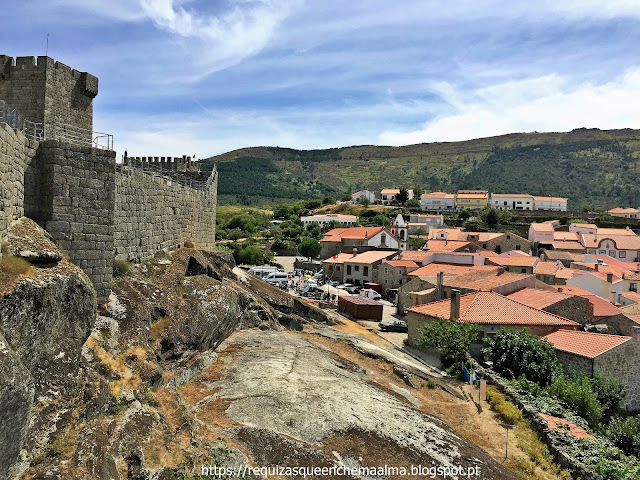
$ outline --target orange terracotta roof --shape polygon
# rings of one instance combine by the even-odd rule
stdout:
[[[623,292],[621,295],[630,300],[637,303],[640,303],[640,293],[635,292],[631,291],[626,291],[628,292]]]
[[[527,253],[520,250],[510,250],[499,255],[500,257],[519,256],[530,257],[531,255]]]
[[[554,240],[561,241],[578,241],[579,239],[579,233],[577,232],[573,232],[555,231],[554,234]]]
[[[339,241],[342,239],[363,239],[372,237],[384,230],[384,227],[353,227],[349,228],[336,228],[327,232],[321,241]]]
[[[581,273],[582,272],[577,272],[575,269],[567,268],[562,267],[555,272],[555,275],[556,279],[562,279],[567,280],[572,278],[577,274]]]
[[[594,436],[590,434],[581,427],[576,424],[569,421],[565,419],[548,415],[547,414],[539,413],[539,414],[547,423],[548,427],[552,430],[561,429],[565,431],[577,438],[588,438],[594,440],[598,440]]]
[[[462,275],[472,272],[490,272],[497,273],[499,267],[484,265],[480,266],[462,265],[435,263],[431,263],[408,274],[411,276],[418,276],[435,277],[441,270],[446,277]]]
[[[640,313],[624,313],[624,315],[633,321],[637,324],[640,325]]]
[[[338,254],[332,257],[330,257],[322,261],[322,263],[338,264],[342,264],[345,261],[352,258],[354,255],[351,253],[338,253]]]
[[[416,250],[417,251],[403,251],[399,253],[397,257],[394,258],[394,260],[409,260],[417,262],[421,262],[425,260],[431,256],[432,252]]]
[[[573,251],[549,250],[545,250],[545,256],[552,260],[561,260],[580,261],[584,261],[585,255],[584,253],[580,253]]]
[[[416,268],[416,269],[420,267],[420,265],[413,261],[407,260],[391,260],[384,262],[385,265],[389,265],[393,267],[399,267]]]
[[[552,344],[556,349],[588,358],[595,358],[609,350],[631,340],[631,337],[578,331],[560,330],[556,330],[547,334],[540,336]]]
[[[613,214],[636,214],[640,213],[639,209],[631,208],[625,208],[617,207],[608,211],[608,213]]]
[[[640,273],[634,273],[632,274],[628,274],[624,276],[625,279],[635,281],[640,281]]]
[[[488,261],[502,266],[530,267],[533,267],[535,263],[540,260],[536,257],[530,256],[518,256],[506,257],[498,256],[489,258]]]
[[[444,282],[445,286],[456,288],[463,288],[481,291],[490,291],[495,288],[515,282],[532,276],[533,275],[508,272],[497,275],[496,272],[488,271],[472,271],[472,272],[449,279]]]
[[[400,190],[401,189],[382,189],[380,193],[383,194],[399,194]]]
[[[472,243],[464,241],[444,240],[438,240],[432,239],[427,241],[425,248],[429,250],[433,250],[442,252],[453,251],[469,246]]]
[[[534,273],[537,275],[553,275],[556,271],[560,269],[560,268],[556,262],[548,261],[539,261],[534,268]]]
[[[597,230],[597,234],[600,235],[616,235],[631,236],[635,236],[635,234],[631,229],[623,228],[625,229],[619,228],[598,228]]]
[[[524,288],[508,295],[507,297],[511,299],[537,309],[543,309],[549,306],[572,297],[573,295],[566,294],[555,291],[529,288]]]
[[[537,325],[554,326],[579,327],[579,324],[568,319],[539,310],[520,303],[509,298],[492,292],[478,292],[460,296],[460,317],[459,322],[484,324],[493,324],[531,326]],[[418,305],[409,309],[409,311],[432,317],[450,319],[451,299],[421,305]]]
[[[556,197],[552,197],[534,196],[534,199],[539,202],[542,201],[554,202],[559,203],[566,202],[567,200],[566,198]]]
[[[457,196],[458,198],[471,199],[487,199],[489,194],[485,193],[458,193]]]
[[[447,234],[447,239],[451,241],[468,241],[468,233],[464,232],[460,229],[442,228],[432,228],[429,233],[429,239],[437,239],[439,233],[443,232]]]
[[[475,253],[479,254],[486,258],[494,257],[500,255],[496,253],[496,252],[488,250],[477,250]]]
[[[597,225],[593,224],[583,223],[574,223],[570,225],[572,226],[570,227],[586,228],[593,229],[597,229]]]
[[[526,194],[491,194],[492,198],[532,198],[532,195]]]
[[[532,223],[530,227],[535,231],[542,232],[554,232],[554,229],[552,224],[547,222],[541,223],[534,223],[536,222]]]
[[[582,234],[582,243],[588,248],[600,248],[601,243],[604,241],[609,240],[613,241],[618,250],[640,250],[640,237],[633,235],[606,235]]]
[[[486,232],[467,232],[467,238],[471,240],[474,236],[480,242],[484,242],[492,240],[501,237],[505,235],[504,233]],[[514,233],[509,235],[516,236]]]
[[[563,286],[554,286],[555,289],[563,293],[566,293],[581,296],[588,299],[593,306],[593,315],[596,317],[609,317],[625,313],[607,300],[579,287],[565,285]]]
[[[616,283],[620,281],[621,279],[622,278],[616,275],[611,272],[606,272],[601,270],[597,271],[593,270],[585,273],[592,275],[593,275],[601,279],[601,280],[608,281],[608,275],[611,274],[612,276],[612,283]]]
[[[561,250],[581,252],[585,252],[585,248],[580,242],[576,241],[555,241],[555,240],[548,243],[556,250]]]
[[[345,261],[345,263],[353,263],[370,264],[395,255],[398,253],[394,251],[386,251],[372,250],[357,255],[352,258]]]
[[[444,198],[454,198],[454,194],[451,194],[443,192],[434,192],[430,193],[426,193],[421,195],[421,198],[426,198],[424,199],[431,198],[439,198],[437,199]]]

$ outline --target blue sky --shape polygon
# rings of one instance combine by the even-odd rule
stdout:
[[[524,131],[567,131],[578,127],[640,128],[640,2],[633,0],[492,1],[284,0],[5,0],[2,11],[1,53],[16,56],[45,54],[46,33],[50,34],[48,55],[77,69],[89,71],[100,78],[100,92],[94,103],[94,129],[114,133],[116,150],[142,156],[195,154],[200,158],[247,146],[272,145],[309,149],[365,144],[400,145],[437,141],[452,141]]]

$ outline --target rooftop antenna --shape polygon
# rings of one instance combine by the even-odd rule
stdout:
[[[49,33],[47,33],[46,38],[46,52],[45,56],[48,56],[49,37]]]

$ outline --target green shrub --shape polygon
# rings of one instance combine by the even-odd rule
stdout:
[[[437,319],[437,320],[422,324],[419,328],[420,335],[417,340],[417,344],[427,347],[434,348],[440,353],[442,362],[446,365],[454,364],[460,370],[460,363],[467,359],[470,347],[477,337],[478,328],[477,324],[465,323],[444,319]]]
[[[556,397],[566,404],[572,410],[586,420],[592,428],[599,424],[603,412],[601,404],[598,402],[596,393],[592,390],[590,381],[587,377],[583,376],[574,379],[570,379],[564,376],[558,376],[553,381],[546,389],[547,394],[552,397]]]
[[[606,434],[613,444],[625,452],[626,454],[633,455],[640,458],[640,417],[619,418],[614,418],[608,426],[606,430]]]
[[[436,385],[436,384],[433,380],[429,379],[426,383],[427,388],[430,389],[435,389]]]
[[[488,347],[485,352],[493,363],[496,370],[512,379],[522,376],[543,386],[547,385],[552,378],[560,374],[562,370],[561,365],[557,358],[555,351],[550,343],[524,330],[501,329],[494,338],[487,341]]]
[[[595,374],[593,378],[590,380],[592,389],[595,393],[599,402],[602,406],[604,415],[608,417],[619,411],[621,402],[624,398],[626,393],[623,384],[614,378],[608,378],[601,374]]]
[[[492,386],[487,386],[487,400],[492,408],[503,421],[515,425],[520,425],[524,424],[524,418],[522,413],[517,406],[507,400],[505,396]]]
[[[116,277],[131,275],[135,272],[135,266],[131,263],[125,260],[115,259],[113,267],[113,275]]]

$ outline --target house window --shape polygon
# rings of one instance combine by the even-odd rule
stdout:
[[[588,252],[590,254],[596,254],[596,250],[594,249],[589,249]]]
[[[338,273],[341,269],[339,265],[337,266],[336,267],[336,271],[338,271]]]
[[[601,250],[600,249],[599,254],[604,255],[608,254],[607,253],[607,251],[605,250]]]
[[[353,272],[352,271],[351,265],[347,265],[346,270],[347,275],[349,275]]]
[[[508,236],[507,234],[506,239],[510,239],[511,238],[509,234]]]
[[[358,265],[357,264],[354,268],[354,269],[356,272],[360,271],[360,266]]]
[[[519,250],[521,249],[521,247],[519,244],[515,246],[517,247],[514,249]]]
[[[521,271],[522,269],[521,273],[527,273],[526,270],[526,268],[522,268]]]
[[[610,250],[609,252],[609,256],[612,256],[610,257],[615,258],[615,252],[616,254],[615,250]]]
[[[381,244],[385,245],[386,243],[386,236],[387,235],[383,234],[381,236]]]
[[[368,276],[369,271],[367,270],[369,270],[368,266],[364,266],[363,269],[363,276]]]
[[[399,281],[400,286],[403,282],[403,280],[401,277],[399,280]]]
[[[388,273],[388,269],[389,268],[385,267],[384,272],[386,275]]]
[[[619,258],[626,258],[626,252],[624,251],[620,251],[619,254]]]
[[[630,283],[630,288],[629,286],[630,291],[637,292],[637,283]]]

